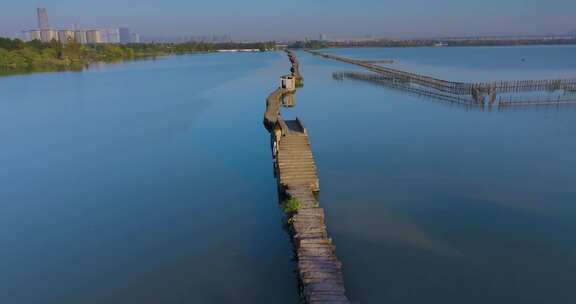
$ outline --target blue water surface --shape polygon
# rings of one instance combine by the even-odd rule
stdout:
[[[298,303],[298,294],[290,243],[282,224],[270,154],[269,136],[261,124],[266,97],[278,84],[278,76],[288,73],[289,63],[283,53],[206,54],[97,66],[83,72],[35,74],[0,78],[0,303]],[[299,116],[307,127],[319,170],[322,206],[326,209],[329,229],[342,262],[349,297],[357,303],[575,303],[576,251],[576,109],[572,107],[525,108],[506,111],[485,111],[442,103],[358,81],[332,79],[335,71],[364,71],[358,67],[298,52],[306,86],[296,94],[296,109],[286,111],[285,117]],[[521,47],[499,48],[337,49],[330,52],[361,59],[395,59],[393,66],[453,80],[538,79],[576,77],[573,47]]]

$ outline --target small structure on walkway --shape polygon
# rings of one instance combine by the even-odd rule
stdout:
[[[290,75],[286,75],[281,77],[281,87],[286,90],[289,91],[295,91],[296,89],[296,79],[294,76]]]

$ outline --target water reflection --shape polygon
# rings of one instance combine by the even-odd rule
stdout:
[[[291,108],[295,107],[296,103],[295,97],[293,93],[288,93],[290,94],[286,94],[282,95],[281,100],[282,106],[286,108]]]

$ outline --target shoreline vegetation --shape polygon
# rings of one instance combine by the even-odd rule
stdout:
[[[65,44],[54,40],[48,43],[44,43],[37,40],[26,42],[16,39],[0,38],[0,74],[15,74],[37,72],[66,71],[81,71],[93,63],[102,62],[109,63],[127,60],[150,58],[161,56],[216,52],[220,50],[253,50],[264,51],[275,49],[276,45],[274,42],[248,43],[207,43],[193,42],[176,44],[172,43],[138,43],[122,45],[116,44],[80,44],[72,40]]]
[[[263,51],[276,50],[278,46],[276,42],[234,43],[208,43],[198,42],[176,43],[134,43],[122,45],[118,44],[80,44],[71,39],[68,43],[62,43],[55,40],[47,43],[36,40],[29,42],[24,42],[18,39],[0,38],[0,76],[7,75],[41,72],[66,71],[82,71],[91,64],[100,62],[105,63],[111,63],[129,60],[152,58],[163,56],[204,53],[223,51]],[[298,49],[351,48],[360,47],[386,47],[390,48],[407,47],[453,47],[508,46],[551,45],[576,45],[576,37],[572,38],[510,39],[499,39],[423,40],[390,40],[386,39],[359,41],[322,41],[316,40],[298,41],[288,45],[287,48]]]

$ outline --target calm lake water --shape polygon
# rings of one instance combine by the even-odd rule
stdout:
[[[99,66],[81,73],[51,73],[0,78],[0,303],[21,304],[36,303],[298,303],[297,289],[288,236],[283,230],[269,148],[269,136],[261,124],[266,97],[278,84],[277,78],[287,72],[290,64],[283,53],[209,54]],[[576,243],[576,107],[523,109],[503,112],[477,111],[424,99],[361,82],[332,80],[335,71],[364,71],[357,67],[299,52],[306,86],[296,94],[296,107],[285,115],[301,117],[308,130],[321,178],[321,203],[327,212],[328,225],[344,267],[349,296],[358,303],[576,303]],[[331,52],[362,59],[396,59],[394,66],[455,80],[576,77],[574,47],[520,47],[514,48],[342,49]]]

